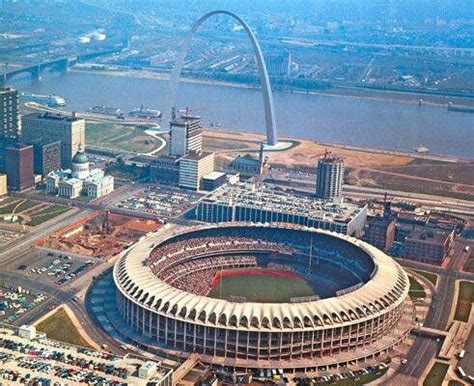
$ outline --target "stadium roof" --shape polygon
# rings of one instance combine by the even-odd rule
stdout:
[[[298,229],[319,234],[329,235],[354,244],[370,255],[376,267],[372,277],[367,283],[351,291],[336,297],[299,303],[237,303],[196,295],[176,288],[158,279],[147,265],[147,259],[154,247],[171,236],[170,231],[165,238],[163,233],[153,234],[137,244],[122,257],[114,267],[114,279],[118,289],[127,297],[141,306],[176,319],[201,324],[219,325],[221,318],[226,320],[222,327],[251,330],[261,330],[264,319],[270,323],[268,330],[303,330],[307,327],[315,328],[350,324],[357,320],[362,321],[392,310],[404,301],[408,293],[409,284],[407,275],[393,259],[378,249],[360,240],[333,232],[287,224],[244,224],[249,226],[282,229]],[[182,234],[201,229],[211,228],[215,229],[243,225],[242,223],[234,223],[223,226],[210,225],[187,228]],[[235,327],[230,322],[234,317],[237,322]],[[257,320],[257,327],[251,323]]]

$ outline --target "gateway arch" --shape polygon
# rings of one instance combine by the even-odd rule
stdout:
[[[242,26],[250,40],[252,45],[257,62],[262,87],[267,139],[267,145],[274,146],[278,144],[272,93],[269,77],[261,48],[254,34],[245,21],[235,14],[231,12],[223,10],[216,10],[206,14],[196,21],[192,28],[187,35],[182,48],[178,55],[177,61],[173,70],[171,80],[171,93],[169,101],[174,104],[176,99],[177,86],[187,53],[190,46],[193,35],[206,20],[212,16],[221,14],[230,16],[234,19]]]

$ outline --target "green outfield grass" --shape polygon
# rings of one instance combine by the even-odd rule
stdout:
[[[231,276],[223,277],[210,292],[208,296],[214,298],[221,298],[229,300],[231,296],[240,296],[245,297],[247,301],[252,302],[272,303],[289,302],[290,298],[295,297],[311,296],[316,294],[312,288],[304,280],[296,278],[289,278],[271,275],[243,275],[239,276]]]

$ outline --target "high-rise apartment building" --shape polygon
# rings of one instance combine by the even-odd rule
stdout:
[[[201,117],[191,115],[186,113],[178,118],[173,118],[170,122],[170,144],[169,155],[181,157],[187,154],[191,151],[199,152],[202,151],[202,137],[203,127]]]
[[[79,149],[80,145],[85,145],[85,120],[77,117],[74,113],[70,116],[50,113],[43,113],[41,114],[32,114],[22,117],[22,141],[26,143],[35,143],[39,140],[42,144],[46,144],[57,141],[61,141],[61,168],[70,168],[72,159]]]
[[[318,161],[317,170],[316,192],[316,196],[321,199],[336,199],[342,197],[342,189],[344,173],[344,163],[342,158],[330,155],[331,154],[327,153]]]
[[[0,88],[0,137],[12,140],[18,140],[20,132],[19,110],[18,93],[16,89],[11,88]]]
[[[16,191],[23,191],[31,188],[34,186],[33,151],[33,147],[34,146],[16,143],[7,146],[5,150],[5,166],[7,177],[8,189]]]

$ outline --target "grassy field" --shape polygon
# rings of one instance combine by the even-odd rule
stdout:
[[[144,132],[148,128],[143,126],[126,126],[118,124],[89,122],[86,125],[86,134],[87,142],[97,146],[133,152],[145,153],[151,151],[159,145],[158,141]]]
[[[449,365],[444,363],[439,362],[435,362],[432,367],[430,371],[425,379],[423,383],[423,386],[441,386],[449,367]]]
[[[19,203],[15,202],[0,207],[0,214],[8,214],[12,213],[16,206]]]
[[[25,200],[22,202],[16,207],[15,212],[17,214],[32,208],[40,204],[38,203],[40,202],[29,200]]]
[[[471,311],[472,304],[474,301],[474,283],[468,282],[462,281],[464,282],[460,282],[460,286],[459,291],[456,308],[454,319],[460,321],[467,322]]]
[[[210,292],[208,296],[215,298],[221,298],[229,300],[230,296],[241,296],[246,298],[250,302],[263,302],[270,303],[289,302],[291,297],[297,297],[310,296],[315,294],[313,290],[304,280],[296,278],[289,278],[270,275],[244,275],[240,276],[231,276],[223,277]]]
[[[424,277],[434,285],[436,286],[438,278],[438,277],[436,274],[424,271],[416,270],[414,271]]]
[[[425,298],[426,294],[423,287],[416,279],[411,276],[409,276],[410,287],[409,292],[409,296],[412,298]]]
[[[31,221],[27,223],[27,225],[32,226],[36,226],[41,224],[49,220],[54,218],[67,211],[71,208],[60,205],[54,205],[41,211],[31,216]]]
[[[37,330],[46,333],[48,338],[80,346],[91,348],[91,347],[80,334],[63,308],[60,308],[59,310],[36,326]]]

